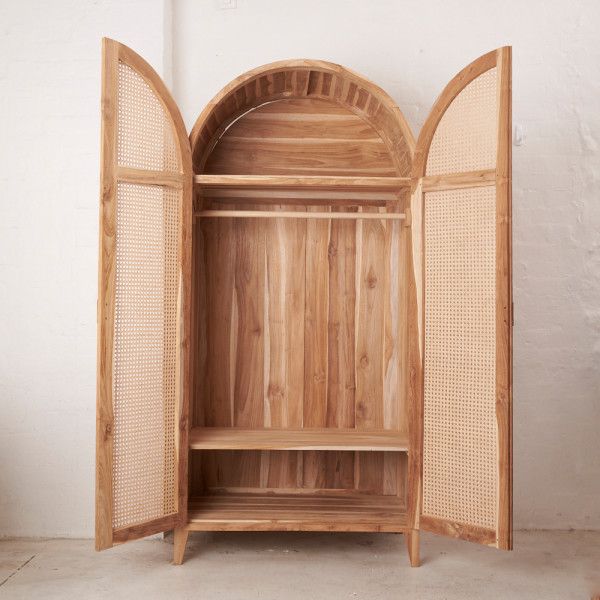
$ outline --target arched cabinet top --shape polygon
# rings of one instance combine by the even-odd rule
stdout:
[[[334,63],[312,60],[286,60],[268,64],[249,71],[235,79],[221,90],[208,104],[195,123],[190,138],[195,173],[203,173],[209,156],[229,126],[245,114],[265,104],[279,100],[310,99],[328,102],[343,108],[364,120],[384,142],[398,176],[410,176],[415,143],[413,135],[403,115],[390,96],[375,84],[350,70]]]

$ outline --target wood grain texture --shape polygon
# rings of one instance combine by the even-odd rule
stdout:
[[[408,459],[407,490],[407,515],[411,528],[418,530],[422,504],[422,463],[423,441],[423,349],[424,339],[423,286],[424,275],[423,268],[423,193],[420,181],[411,195],[410,204],[411,226],[407,234],[409,238],[407,245],[407,256],[409,267],[407,298],[407,361],[408,365],[407,386],[407,413],[410,451]]]
[[[253,210],[213,210],[207,209],[196,212],[195,216],[201,218],[240,218],[285,219],[357,220],[385,221],[386,220],[404,220],[406,217],[405,213],[360,213],[342,212],[334,213],[311,211],[267,211],[263,210],[259,211]]]
[[[279,428],[257,429],[234,427],[204,427],[192,428],[190,432],[190,448],[202,450],[332,450],[349,451],[353,450],[399,452],[408,451],[408,441],[406,435],[392,430],[364,431],[348,428],[331,428],[325,427],[317,429],[312,428],[296,429],[292,426],[286,427],[279,424]]]
[[[423,177],[421,181],[424,192],[438,191],[456,189],[463,189],[473,187],[478,187],[496,185],[496,170],[491,169],[461,173],[456,173],[444,175],[431,175]]]
[[[113,403],[112,399],[113,361],[115,278],[116,183],[115,175],[116,161],[116,116],[118,47],[110,40],[103,39],[101,118],[101,149],[99,247],[97,377],[96,450],[96,485],[95,544],[96,550],[108,549],[113,543],[112,513],[113,495],[112,489],[113,439]]]
[[[216,175],[202,174],[193,176],[195,184],[203,189],[225,188],[230,189],[260,189],[264,193],[274,189],[283,190],[292,190],[296,189],[309,190],[332,190],[355,191],[364,190],[368,192],[387,190],[396,191],[401,188],[410,186],[411,178],[390,176],[384,177],[369,176],[357,177],[352,177],[305,175],[306,176],[274,175],[222,174]],[[252,113],[238,122],[241,126],[256,113]],[[292,120],[291,124],[298,136],[298,122]],[[323,124],[319,121],[319,130],[322,131]],[[304,122],[301,127],[307,127]]]
[[[406,533],[406,540],[410,563],[411,567],[416,567],[420,566],[420,556],[419,552],[420,544],[419,542],[420,538],[420,534],[419,530],[413,529],[409,529]]]
[[[174,530],[174,553],[173,564],[177,565],[181,565],[183,563],[185,548],[187,541],[189,533],[188,529],[184,527],[179,527]]]
[[[512,127],[511,94],[511,47],[498,49],[498,75],[499,111],[496,195],[496,391],[496,415],[498,423],[499,471],[498,483],[499,491],[497,538],[498,548],[512,551],[512,292],[512,238],[511,227],[512,177],[511,142]]]
[[[192,499],[190,506],[190,517],[187,528],[193,531],[212,531],[216,530],[239,531],[263,531],[276,530],[299,531],[374,531],[401,532],[406,531],[406,515],[403,507],[395,497],[384,497],[376,498],[359,494],[330,496],[320,495],[303,496],[291,495],[263,496],[253,495],[210,496]]]

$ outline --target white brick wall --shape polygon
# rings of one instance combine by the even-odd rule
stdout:
[[[229,80],[249,68],[281,58],[304,57],[334,60],[365,74],[393,95],[417,134],[435,98],[454,73],[483,52],[506,43],[514,45],[514,121],[525,127],[526,140],[514,149],[515,405],[515,522],[517,527],[600,528],[600,192],[600,44],[596,29],[600,19],[600,3],[590,0],[486,3],[478,1],[309,0],[295,3],[266,0],[239,0],[236,10],[218,10],[216,0],[151,0],[21,1],[0,3],[0,503],[0,535],[87,536],[93,533],[94,454],[100,54],[100,39],[104,34],[130,45],[169,79],[171,61],[175,91],[189,129],[206,102]]]

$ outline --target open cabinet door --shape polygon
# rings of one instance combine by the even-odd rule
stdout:
[[[460,72],[448,85],[435,104],[417,142],[413,171],[413,250],[419,347],[417,352],[415,392],[421,425],[418,443],[422,480],[419,527],[425,530],[506,549],[512,548],[512,472],[511,345],[512,329],[511,272],[511,50],[508,46],[484,55]]]
[[[112,40],[103,39],[100,233],[98,329],[96,502],[96,549],[100,550],[125,541],[172,529],[187,519],[187,439],[189,327],[192,199],[192,169],[189,143],[180,113],[162,81],[149,65],[128,48]]]

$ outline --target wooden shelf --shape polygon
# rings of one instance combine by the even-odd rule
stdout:
[[[381,496],[354,493],[334,495],[314,495],[306,496],[290,494],[277,494],[269,495],[255,494],[206,496],[192,499],[189,504],[187,529],[194,531],[271,531],[275,530],[298,531],[369,531],[402,532],[407,530],[407,520],[405,508],[398,496]]]
[[[292,190],[300,188],[309,188],[315,190],[338,190],[355,191],[359,190],[382,191],[396,190],[410,186],[411,179],[400,177],[349,177],[327,176],[292,176],[270,175],[209,175],[203,174],[194,176],[195,183],[204,189],[227,188],[245,189],[266,188],[284,190]]]
[[[214,428],[213,428],[196,428],[190,430],[190,448],[198,450],[326,450],[359,451],[408,451],[407,436],[396,431],[359,431],[352,429],[307,429],[299,430],[277,429]]]
[[[311,176],[253,175],[195,175],[194,180],[197,187],[201,189],[203,198],[208,198],[213,201],[224,202],[244,201],[265,202],[276,204],[301,204],[318,202],[327,204],[352,203],[356,205],[386,206],[388,202],[398,201],[400,190],[410,187],[410,178],[394,177]]]

